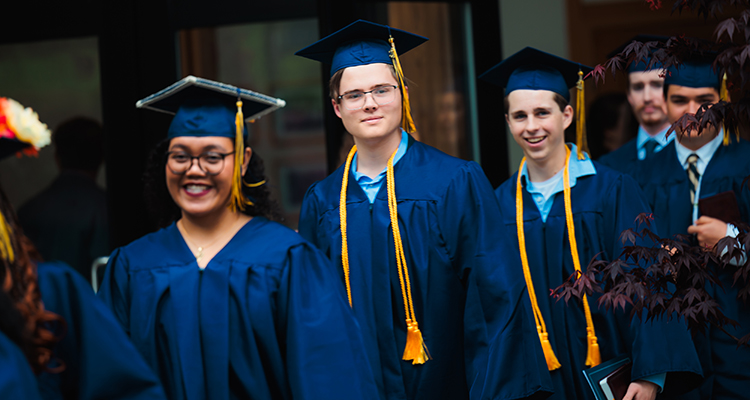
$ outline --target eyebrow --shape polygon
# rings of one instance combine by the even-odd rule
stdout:
[[[221,151],[225,149],[221,146],[211,144],[211,145],[204,146],[202,149],[202,153],[204,153],[210,151],[218,150]],[[190,148],[184,145],[180,144],[176,144],[170,148],[169,152],[170,151],[174,151],[176,149],[180,149],[178,150],[185,151],[190,150]]]
[[[397,84],[391,83],[378,83],[380,84],[376,84],[370,87],[370,91],[371,90],[378,87],[385,86],[398,86]],[[359,89],[353,89],[342,93],[342,95],[343,95],[354,92],[359,92],[357,91],[363,92],[367,90]]]

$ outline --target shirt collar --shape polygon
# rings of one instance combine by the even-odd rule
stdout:
[[[352,160],[352,166],[355,167],[350,168],[355,178],[359,182],[365,178],[369,181],[379,181],[383,179],[386,175],[387,167],[382,170],[376,178],[372,179],[368,176],[358,172],[356,168],[357,162],[357,154],[356,152]],[[407,149],[408,145],[408,139],[409,135],[401,128],[401,138],[396,154],[394,158],[393,165],[395,166],[405,153]]]
[[[588,154],[584,152],[584,160],[579,160],[577,156],[577,149],[576,145],[572,143],[568,143],[570,148],[569,167],[569,176],[570,188],[574,187],[578,179],[585,176],[596,174],[596,170]],[[521,173],[524,180],[528,181],[528,175],[527,164],[524,163]],[[562,178],[558,184],[559,190],[555,189],[555,193],[563,190],[562,183]],[[554,175],[551,179],[555,179]]]
[[[699,158],[700,162],[708,163],[718,148],[719,148],[723,141],[723,128],[718,133],[716,137],[696,151],[687,148],[680,143],[679,140],[675,140],[675,144],[677,157],[684,170],[687,167],[687,158],[692,154],[696,154]]]
[[[671,141],[672,141],[677,134],[672,134],[667,137],[666,133],[669,129],[669,126],[655,135],[653,136],[649,135],[643,127],[639,126],[637,137],[637,147],[639,150],[642,149],[646,142],[650,140],[655,140],[658,144],[658,146],[663,147]]]

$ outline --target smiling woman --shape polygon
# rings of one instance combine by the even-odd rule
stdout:
[[[113,252],[100,293],[159,377],[170,399],[186,399],[204,393],[210,398],[319,398],[372,398],[376,390],[365,358],[360,332],[346,301],[338,277],[324,255],[291,230],[271,220],[279,214],[266,189],[262,160],[252,153],[243,121],[255,119],[285,104],[282,100],[211,81],[190,77],[138,103],[140,107],[175,113],[167,138],[153,152],[146,179],[149,199],[167,226]]]

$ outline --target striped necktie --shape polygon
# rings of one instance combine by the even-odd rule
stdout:
[[[695,197],[698,187],[700,178],[700,174],[697,168],[697,162],[699,158],[694,152],[687,159],[688,164],[687,169],[688,178],[690,183],[690,194],[691,204],[696,205],[696,201]]]

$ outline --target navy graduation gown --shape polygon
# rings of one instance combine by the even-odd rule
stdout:
[[[675,145],[673,143],[638,168],[637,178],[654,210],[655,223],[660,234],[665,237],[671,237],[676,234],[687,234],[687,228],[692,224],[693,210],[690,201],[688,177],[677,157]],[[706,380],[701,389],[701,397],[719,399],[742,398],[750,391],[750,350],[745,347],[737,348],[736,342],[718,329],[709,329],[707,343],[704,337],[696,337],[696,345],[700,352]],[[719,146],[707,166],[702,177],[700,192],[702,198],[728,191],[735,193],[743,222],[750,223],[750,189],[743,187],[743,181],[750,173],[750,143],[743,140],[737,142],[733,139],[729,146]],[[724,327],[733,335],[740,337],[750,333],[750,307],[736,298],[742,281],[733,287],[733,271],[732,267],[719,273],[724,289],[714,287],[708,289],[727,316],[740,323],[740,328]]]
[[[65,321],[65,327],[51,327],[58,332],[62,332],[62,340],[54,346],[54,358],[61,360],[65,365],[65,371],[58,373],[42,372],[38,378],[40,391],[44,399],[165,399],[164,393],[156,376],[148,367],[106,305],[96,297],[89,283],[77,272],[63,263],[38,263],[37,268],[39,286],[45,308],[61,316]]]
[[[388,399],[512,399],[548,395],[551,385],[541,350],[530,334],[534,329],[524,317],[528,301],[521,269],[507,269],[505,261],[511,251],[501,229],[497,229],[499,210],[488,181],[478,164],[451,157],[410,137],[407,151],[394,168],[399,224],[406,255],[416,317],[432,359],[421,365],[402,360],[406,339],[404,306],[398,276],[385,181],[372,204],[350,172],[347,194],[348,241],[353,309],[360,324],[381,396]],[[339,196],[343,174],[343,165],[327,178],[311,186],[304,199],[300,219],[300,233],[319,247],[332,259],[342,278]]]
[[[597,161],[602,164],[617,171],[627,174],[632,174],[636,165],[640,160],[638,159],[637,138],[636,138],[629,141],[614,151],[601,156]]]
[[[588,368],[585,364],[587,346],[585,314],[581,303],[573,300],[566,304],[551,297],[549,291],[559,286],[575,272],[567,232],[563,193],[557,193],[545,224],[530,193],[523,189],[524,227],[529,265],[539,305],[550,336],[552,347],[562,367],[551,372],[556,392],[551,398],[573,400],[594,399],[593,394],[581,371]],[[665,394],[689,390],[700,382],[701,368],[685,325],[679,321],[643,323],[636,318],[631,322],[628,312],[607,310],[597,302],[599,293],[588,297],[602,361],[606,361],[622,354],[628,354],[633,362],[631,381],[657,374],[667,372]],[[651,211],[636,183],[632,178],[594,162],[597,174],[578,178],[575,186],[571,188],[572,209],[581,268],[585,271],[589,261],[600,252],[603,259],[612,260],[620,255],[623,245],[619,238],[621,231],[635,226],[635,218],[639,213]],[[515,201],[517,173],[494,191],[504,213],[503,220],[509,238],[516,239]],[[522,269],[516,240],[515,248],[517,268]],[[526,316],[533,320],[531,312]]]
[[[20,349],[4,334],[0,331],[0,398],[9,399],[41,400],[36,379],[26,358]]]
[[[115,251],[110,258],[100,295],[111,308],[149,365],[160,377],[170,399],[375,399],[376,395],[358,327],[352,315],[339,282],[323,255],[293,231],[262,217],[255,217],[236,233],[230,242],[201,270],[175,224],[139,239]]]

